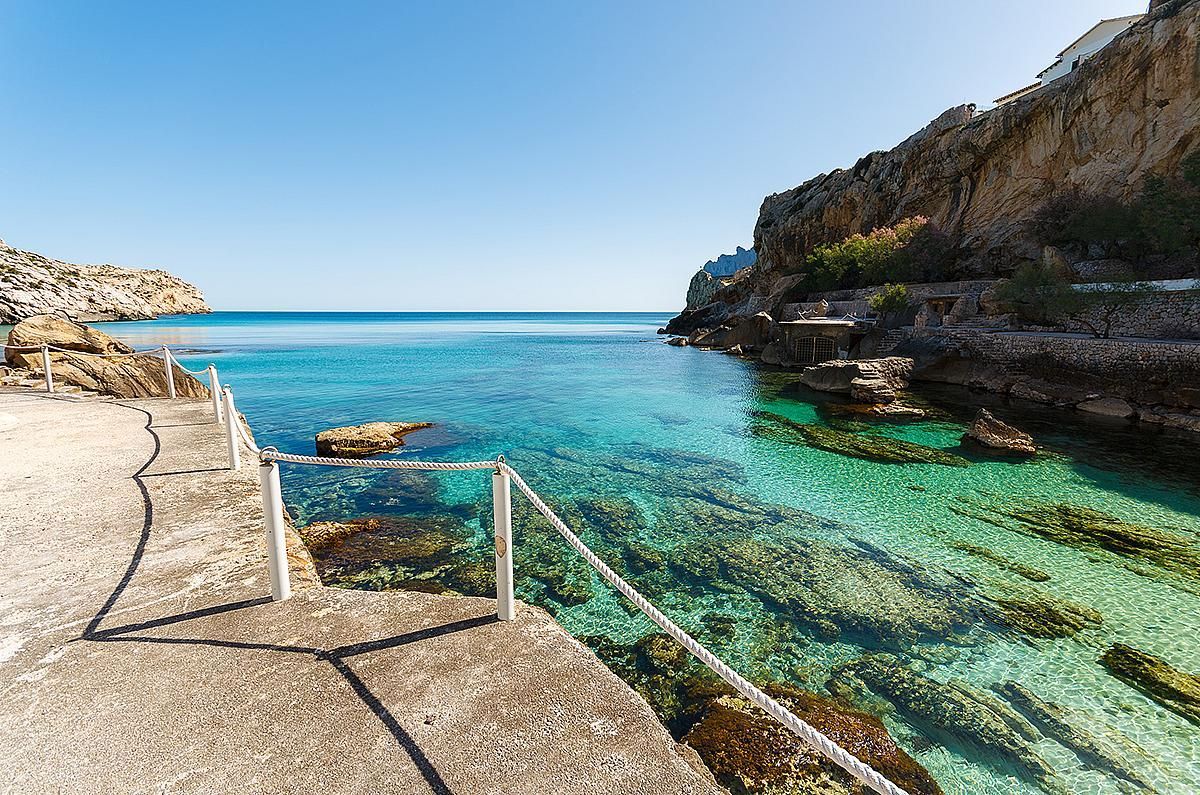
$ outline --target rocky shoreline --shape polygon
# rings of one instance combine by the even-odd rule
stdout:
[[[212,311],[197,287],[163,270],[148,270],[105,265],[76,265],[11,247],[0,240],[0,324],[11,324],[36,315],[53,314],[79,322],[152,319],[165,314],[204,314]]]

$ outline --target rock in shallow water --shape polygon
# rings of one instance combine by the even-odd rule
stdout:
[[[1028,723],[995,697],[961,683],[946,684],[913,672],[892,655],[869,655],[835,670],[832,684],[842,690],[848,689],[861,691],[863,687],[891,702],[905,717],[931,736],[949,737],[953,741],[966,741],[986,752],[984,758],[994,755],[1014,766],[1022,776],[1053,793],[1065,792],[1052,767],[1031,748]]]
[[[858,434],[820,425],[799,423],[772,412],[755,411],[752,415],[756,421],[750,431],[756,435],[796,444],[802,444],[823,450],[879,463],[924,463],[960,467],[971,466],[967,459],[946,451],[879,434]]]
[[[726,695],[713,700],[683,740],[696,750],[720,783],[735,793],[853,793],[861,791],[859,784],[771,717],[740,695]],[[897,745],[881,721],[872,715],[846,707],[827,697],[792,687],[768,684],[766,692],[802,719],[912,795],[941,795],[942,791],[929,772]]]
[[[964,441],[974,441],[988,448],[1027,455],[1035,454],[1037,449],[1031,436],[998,419],[985,408],[981,408],[963,438]]]
[[[1100,663],[1114,676],[1170,710],[1182,716],[1194,724],[1200,725],[1200,676],[1180,671],[1165,661],[1152,655],[1124,644],[1116,643],[1101,656]]]
[[[362,458],[388,451],[404,444],[403,437],[415,431],[432,427],[432,423],[378,422],[371,422],[359,425],[333,428],[318,433],[315,438],[316,452],[321,456],[348,458]]]

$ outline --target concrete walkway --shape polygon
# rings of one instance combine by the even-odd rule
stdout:
[[[331,589],[315,584],[302,547],[295,550],[292,600],[270,603],[254,460],[237,473],[226,471],[222,431],[210,422],[208,403],[77,399],[4,388],[0,393],[0,737],[0,792],[631,793],[721,793],[692,752],[675,744],[645,703],[541,610],[522,605],[514,623],[496,622],[492,600]]]

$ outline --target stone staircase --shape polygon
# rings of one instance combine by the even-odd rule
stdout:
[[[880,341],[875,350],[875,356],[879,358],[889,356],[896,347],[908,337],[911,327],[893,328],[887,332]]]

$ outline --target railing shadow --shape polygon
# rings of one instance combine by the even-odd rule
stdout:
[[[245,599],[134,623],[104,629],[100,626],[112,611],[137,572],[151,538],[154,524],[154,504],[143,478],[218,470],[195,470],[147,474],[147,470],[161,454],[162,442],[153,425],[153,415],[145,409],[121,403],[114,404],[146,416],[145,429],[154,441],[153,452],[132,477],[139,490],[143,505],[142,527],[129,562],[116,586],[81,634],[80,640],[95,642],[124,642],[198,646],[305,655],[329,664],[350,686],[355,694],[389,732],[423,777],[431,792],[437,795],[454,795],[452,791],[421,747],[370,688],[351,668],[347,660],[357,655],[389,649],[487,625],[499,621],[495,615],[487,615],[420,629],[391,637],[340,646],[332,649],[216,638],[155,636],[137,633],[269,604],[270,597]]]

